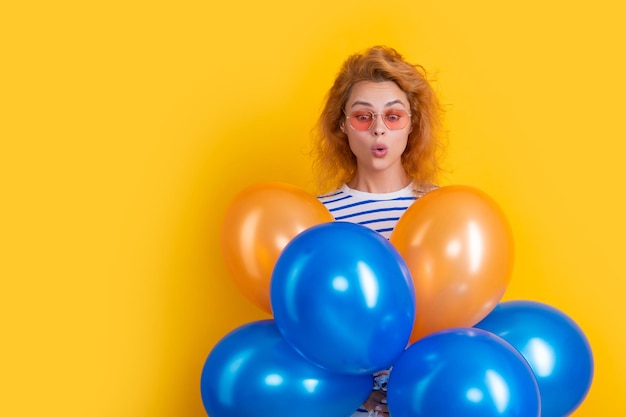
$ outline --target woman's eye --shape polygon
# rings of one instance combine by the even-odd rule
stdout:
[[[371,115],[368,113],[360,113],[355,115],[355,118],[359,121],[363,122],[371,120]]]

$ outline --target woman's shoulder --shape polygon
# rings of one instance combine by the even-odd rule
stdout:
[[[322,193],[317,196],[318,199],[325,198],[331,198],[338,195],[345,193],[349,190],[348,189],[346,185],[344,184],[338,188],[328,191]]]
[[[426,184],[418,185],[416,184],[413,190],[414,194],[419,198],[432,191],[436,190],[440,188],[441,187],[435,184]]]
[[[321,202],[326,205],[339,202],[346,199],[351,198],[350,189],[344,184],[340,187],[331,191],[322,194],[317,196],[317,199]]]

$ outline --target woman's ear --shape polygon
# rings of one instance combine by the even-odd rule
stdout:
[[[342,121],[340,124],[340,128],[343,133],[345,134],[345,123]]]

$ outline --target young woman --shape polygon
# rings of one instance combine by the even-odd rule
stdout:
[[[394,49],[382,46],[375,46],[346,60],[329,92],[316,129],[314,163],[321,190],[324,194],[319,199],[330,211],[336,220],[357,223],[373,229],[388,238],[400,217],[415,200],[436,187],[435,180],[440,170],[439,159],[442,148],[441,107],[423,68],[409,63]],[[386,382],[389,374],[387,370],[376,374],[372,395],[352,417],[388,416],[386,404]]]

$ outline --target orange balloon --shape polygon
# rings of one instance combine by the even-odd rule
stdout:
[[[275,264],[284,247],[299,233],[313,226],[335,220],[323,204],[312,195],[297,187],[287,184],[270,182],[255,184],[241,191],[230,204],[223,222],[221,233],[222,254],[227,269],[241,292],[261,309],[271,314],[270,297],[269,299],[271,274]]]
[[[428,193],[410,206],[398,222],[390,238],[391,243],[395,246],[403,257],[411,273],[416,293],[416,314],[410,342],[414,342],[431,333],[448,328],[473,326],[491,312],[503,296],[512,274],[514,251],[511,227],[502,211],[492,199],[483,192],[468,186],[454,185],[440,188]]]

